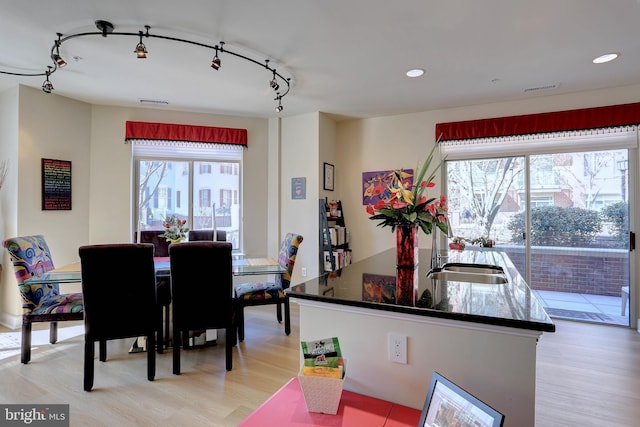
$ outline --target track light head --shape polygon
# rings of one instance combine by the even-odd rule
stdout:
[[[216,70],[219,70],[221,66],[221,61],[218,56],[218,46],[216,46],[214,47],[216,54],[215,52],[215,56],[212,61],[211,67]]]
[[[55,53],[52,54],[52,59],[57,65],[57,67],[62,68],[67,65],[67,63],[60,55],[59,51],[59,47],[61,43],[61,39],[62,35],[61,33],[57,33],[58,38],[59,39],[54,42],[55,49]]]
[[[276,79],[276,72],[274,69],[273,74],[273,78],[270,82],[270,86],[274,91],[278,91],[280,86],[279,85]]]
[[[54,54],[53,57],[53,59],[56,63],[59,68],[62,68],[66,66],[67,64],[67,62],[58,54]]]
[[[141,31],[139,31],[139,35],[140,39],[134,51],[134,53],[136,53],[138,59],[146,59],[148,51],[147,51],[146,47],[142,41],[142,40],[144,33]],[[147,33],[149,28],[147,25]]]
[[[54,89],[53,85],[49,79],[49,77],[51,73],[51,66],[48,66],[48,70],[44,73],[46,73],[46,79],[43,83],[42,88],[43,92],[50,94]]]
[[[282,97],[281,97],[280,93],[277,93],[277,97],[275,98],[278,102],[278,104],[275,108],[275,111],[278,113],[282,112],[284,108],[281,103],[281,101]]]

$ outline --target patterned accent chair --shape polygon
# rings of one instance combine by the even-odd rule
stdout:
[[[26,365],[31,359],[31,334],[33,322],[50,322],[50,343],[54,345],[57,341],[57,321],[74,321],[83,320],[84,314],[82,293],[60,294],[58,283],[28,285],[23,282],[34,276],[39,276],[55,268],[47,243],[42,235],[33,235],[6,239],[2,244],[8,251],[13,263],[18,286],[23,302],[22,340],[21,347],[21,362]]]
[[[252,306],[272,304],[276,304],[276,313],[278,322],[282,322],[282,310],[281,305],[284,304],[285,334],[289,335],[291,331],[290,324],[290,313],[289,298],[284,291],[289,287],[299,246],[303,239],[301,235],[288,233],[282,243],[279,251],[278,262],[285,270],[283,274],[276,277],[274,282],[245,283],[234,286],[234,294],[236,302],[238,335],[238,339],[242,342],[244,339],[244,308],[248,306]]]

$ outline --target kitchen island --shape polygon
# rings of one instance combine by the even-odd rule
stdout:
[[[411,305],[395,305],[395,250],[386,251],[348,266],[341,270],[292,287],[287,294],[300,305],[300,340],[311,340],[335,336],[339,337],[347,368],[346,389],[415,408],[422,408],[431,375],[435,370],[505,414],[505,426],[534,426],[535,398],[536,344],[542,333],[555,331],[555,326],[506,254],[494,249],[476,251],[450,252],[444,257],[448,263],[490,264],[501,267],[508,283],[492,284],[453,281],[435,282],[426,278],[431,266],[430,250],[420,250],[420,260],[415,273],[416,298]],[[406,364],[391,361],[390,336],[406,338]]]

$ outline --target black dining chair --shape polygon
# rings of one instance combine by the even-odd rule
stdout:
[[[147,340],[147,377],[149,381],[154,381],[156,364],[155,355],[155,334],[162,308],[156,304],[156,283],[154,265],[154,248],[152,244],[105,244],[80,246],[79,253],[81,264],[82,284],[85,318],[84,391],[91,391],[94,381],[94,366],[95,342],[99,342],[99,360],[105,363],[107,356],[107,340],[145,336]]]
[[[190,230],[188,234],[188,241],[213,241],[213,230],[202,230]],[[227,237],[227,234],[225,230],[216,230],[216,237],[217,235],[216,241],[226,241]]]
[[[169,277],[158,277],[156,290],[157,294],[157,304],[164,308],[164,322],[162,319],[158,329],[157,346],[158,353],[162,353],[164,347],[169,347],[170,337],[170,315],[171,293]],[[155,249],[154,257],[169,257],[168,248],[170,243],[163,237],[161,237],[165,230],[144,230],[140,232],[139,243],[149,243],[153,244]],[[134,242],[138,242],[137,233],[134,233]]]
[[[232,244],[227,242],[197,241],[174,244],[169,247],[172,295],[173,297],[172,310],[173,340],[173,374],[180,375],[180,358],[181,344],[187,348],[189,331],[212,329],[225,329],[225,354],[227,371],[232,370],[232,348],[235,344],[234,305],[232,295]]]

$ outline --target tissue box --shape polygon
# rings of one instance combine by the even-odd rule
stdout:
[[[303,376],[301,370],[298,376],[299,382],[303,392],[308,411],[335,415],[338,411],[340,401],[343,388],[344,378],[340,379],[312,376]]]

